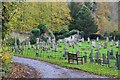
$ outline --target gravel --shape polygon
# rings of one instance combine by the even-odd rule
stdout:
[[[36,72],[37,70],[38,76],[39,76],[43,78],[106,78],[108,77],[102,76],[101,76],[85,72],[79,70],[75,70],[69,69],[56,65],[41,61],[31,59],[18,57],[14,56],[13,57],[14,62],[17,62],[22,64],[31,66],[31,67],[35,68]]]

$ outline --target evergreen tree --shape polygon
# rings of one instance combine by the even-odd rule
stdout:
[[[72,30],[72,29],[76,29],[80,31],[82,31],[86,34],[84,35],[89,35],[93,33],[96,33],[98,29],[98,26],[97,26],[95,21],[91,14],[90,10],[87,6],[86,7],[83,3],[82,6],[76,8],[80,9],[75,13],[78,13],[74,15],[77,17],[74,17],[74,18],[71,22],[69,29]]]

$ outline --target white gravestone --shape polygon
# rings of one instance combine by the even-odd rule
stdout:
[[[116,46],[118,49],[119,45],[119,41],[120,40],[116,41]]]
[[[112,40],[111,39],[110,46],[113,46],[114,45],[114,41]]]
[[[88,43],[90,43],[90,38],[88,36]]]
[[[98,36],[96,40],[99,41],[99,37]]]
[[[106,37],[106,41],[108,42],[109,41],[109,37]]]
[[[94,39],[92,42],[92,46],[95,47],[96,47],[96,43]]]

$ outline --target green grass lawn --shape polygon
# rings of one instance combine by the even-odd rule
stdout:
[[[120,77],[120,74],[117,73],[120,73],[120,71],[117,70],[112,68],[115,66],[116,60],[112,60],[111,58],[110,63],[110,67],[106,67],[106,65],[102,65],[94,64],[89,63],[89,59],[88,58],[88,63],[83,64],[82,66],[82,64],[76,65],[78,64],[69,64],[67,60],[65,60],[63,56],[64,52],[64,48],[63,50],[64,44],[62,43],[59,45],[63,46],[59,48],[58,51],[59,52],[52,52],[52,48],[50,51],[50,53],[48,53],[44,51],[43,50],[41,54],[41,49],[38,50],[39,54],[39,56],[36,56],[36,50],[32,48],[28,50],[28,46],[26,46],[24,52],[23,50],[23,54],[21,54],[15,53],[16,56],[19,56],[32,58],[41,60],[49,62],[55,64],[69,68],[81,70],[92,73],[100,75],[111,76],[117,76],[119,75]],[[76,53],[74,52],[76,52],[76,48],[78,48],[80,52],[81,56],[83,56],[85,51],[86,53],[87,51],[87,56],[89,56],[90,52],[90,44],[87,43],[87,42],[83,42],[85,43],[82,43],[82,47],[79,47],[77,44],[73,50],[73,48],[68,46],[68,52]],[[118,52],[118,48],[115,47],[117,46],[110,47],[110,43],[108,44],[109,46],[107,46],[111,49],[113,49],[114,53],[115,56],[116,52],[117,50]],[[102,55],[103,54],[107,54],[107,49],[104,49],[102,46],[102,49],[100,51],[101,57]],[[48,58],[48,55],[51,55],[52,57],[53,58]],[[96,52],[96,48],[94,48],[94,55]],[[99,42],[95,43],[98,44],[98,43]],[[101,42],[103,42],[102,40]],[[47,47],[49,47],[48,45]]]

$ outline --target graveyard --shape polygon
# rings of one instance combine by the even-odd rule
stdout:
[[[67,2],[59,2],[50,0],[50,2],[33,2],[29,3],[29,2],[24,3],[20,2],[16,3],[17,2],[1,2],[0,13],[2,12],[2,15],[0,17],[0,25],[3,27],[0,27],[0,78],[24,78],[26,77],[31,78],[63,78],[61,77],[68,78],[120,78],[120,39],[120,33],[118,27],[118,7],[118,3],[110,2],[112,3],[94,2],[80,2],[65,0]]]
[[[70,68],[75,69],[86,71],[96,74],[110,76],[117,76],[119,74],[119,70],[117,70],[116,63],[116,53],[118,52],[118,48],[116,48],[116,45],[115,45],[111,47],[110,45],[110,41],[109,40],[108,45],[107,44],[108,49],[103,47],[105,47],[105,45],[104,45],[100,48],[98,56],[96,53],[98,52],[96,51],[98,51],[96,47],[94,48],[90,46],[93,44],[89,43],[87,42],[89,41],[83,41],[85,42],[78,42],[78,44],[76,44],[75,43],[74,47],[70,46],[70,44],[68,42],[64,43],[65,42],[56,43],[55,46],[57,45],[57,49],[56,51],[52,48],[51,47],[52,44],[50,44],[44,45],[44,43],[42,47],[42,45],[38,45],[40,47],[37,47],[37,45],[32,45],[29,44],[24,46],[24,48],[23,52],[18,52],[20,51],[15,52],[15,55],[18,56],[26,57],[36,59],[45,61],[62,66]],[[68,59],[67,52],[74,54],[78,54],[80,56],[84,56],[86,55],[86,62],[84,61],[85,59],[84,59],[82,65],[80,60],[78,63],[78,66],[75,60],[74,63],[68,63]],[[113,50],[113,54],[112,52],[109,58],[109,62],[110,63],[104,63],[103,60],[103,53],[105,56],[105,60],[107,60],[108,59],[107,54],[108,54],[108,50],[110,50],[109,53],[110,55],[111,50]],[[96,45],[100,44],[98,43],[103,43],[106,41],[104,40],[98,40],[100,41],[96,41]],[[95,63],[95,59],[97,59],[97,57],[96,57],[97,55],[101,61],[100,63],[96,62]],[[90,61],[90,54],[92,51],[93,57],[92,55],[93,59],[93,62]],[[67,48],[65,52],[64,46],[65,47]],[[80,46],[79,43],[82,44]],[[43,48],[47,48],[46,50]],[[21,46],[20,46],[21,48],[23,47]],[[86,51],[86,54],[85,53]]]

